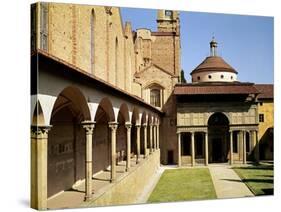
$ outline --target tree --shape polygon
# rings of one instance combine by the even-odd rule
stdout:
[[[180,83],[186,83],[186,80],[184,74],[184,70],[181,70],[180,79]]]

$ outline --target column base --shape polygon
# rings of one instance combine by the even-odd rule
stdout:
[[[84,200],[85,201],[89,201],[93,199],[93,196],[92,195],[90,196],[85,195]]]

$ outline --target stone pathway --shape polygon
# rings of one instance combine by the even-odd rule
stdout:
[[[213,164],[215,165],[210,165],[208,166],[213,182],[217,196],[217,198],[232,198],[245,197],[249,197],[254,196],[252,193],[248,188],[242,181],[240,178],[230,166],[226,165],[217,165]]]

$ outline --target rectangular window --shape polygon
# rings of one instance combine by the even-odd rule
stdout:
[[[165,10],[165,16],[170,18],[172,15],[172,11],[170,10]]]
[[[263,106],[263,102],[260,102],[260,106]]]
[[[48,49],[48,4],[46,3],[40,3],[41,6],[40,11],[40,48],[47,51]]]
[[[264,122],[264,114],[259,114],[259,122]]]

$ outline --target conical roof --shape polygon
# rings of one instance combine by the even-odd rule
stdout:
[[[190,73],[192,74],[202,72],[214,71],[219,72],[230,72],[235,73],[237,74],[238,72],[227,63],[221,57],[217,56],[209,56],[199,65]]]

